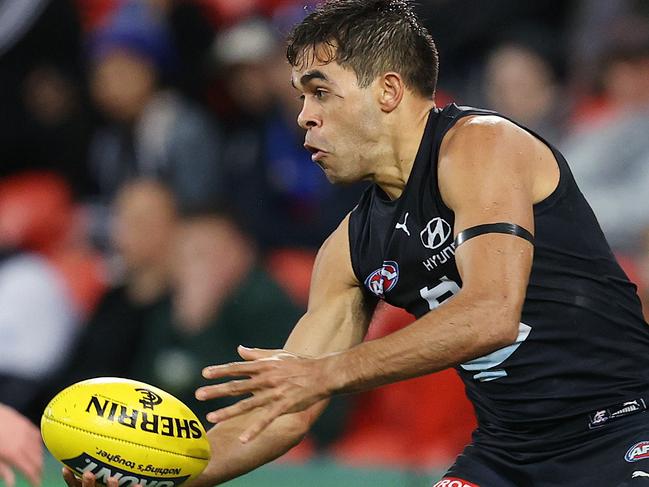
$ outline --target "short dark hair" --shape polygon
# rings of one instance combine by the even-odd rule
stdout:
[[[368,87],[376,77],[388,71],[399,72],[408,87],[425,97],[434,97],[438,73],[438,53],[433,39],[414,13],[411,3],[407,0],[326,0],[316,8],[301,22],[294,27],[288,39],[287,58],[291,66],[299,66],[306,62],[305,55],[324,63],[335,62],[354,71],[360,87]]]

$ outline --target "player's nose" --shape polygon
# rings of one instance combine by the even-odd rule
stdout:
[[[312,111],[308,108],[306,102],[302,108],[297,118],[297,122],[300,127],[306,130],[312,128],[317,127],[321,125],[321,119]]]

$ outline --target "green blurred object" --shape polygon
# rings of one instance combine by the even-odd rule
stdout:
[[[443,472],[425,472],[408,470],[388,469],[351,468],[326,459],[317,459],[304,464],[273,463],[265,466],[247,475],[224,484],[225,487],[341,487],[430,487],[440,477]],[[65,487],[61,474],[62,465],[50,455],[46,454],[42,487]],[[17,487],[30,487],[28,483],[22,476],[17,475]]]

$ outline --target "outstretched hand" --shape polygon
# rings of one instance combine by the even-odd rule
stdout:
[[[255,438],[278,417],[285,414],[302,411],[321,400],[331,396],[330,381],[322,359],[301,357],[283,350],[250,349],[240,345],[238,352],[246,361],[206,367],[203,371],[203,376],[207,379],[234,379],[220,384],[201,387],[195,392],[198,400],[207,400],[229,396],[252,395],[231,406],[211,412],[207,416],[208,421],[216,423],[241,415],[259,407],[264,411],[238,438],[245,443]]]

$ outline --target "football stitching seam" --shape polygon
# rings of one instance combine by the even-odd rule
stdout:
[[[57,419],[45,416],[46,419],[55,423],[62,425],[71,429],[78,430],[88,434],[96,436],[102,438],[109,439],[114,441],[136,446],[155,451],[160,452],[167,453],[193,459],[202,460],[209,460],[209,458],[205,458],[188,455],[176,452],[170,451],[141,444],[119,438],[116,438],[109,436],[86,430],[82,428],[68,424]]]

